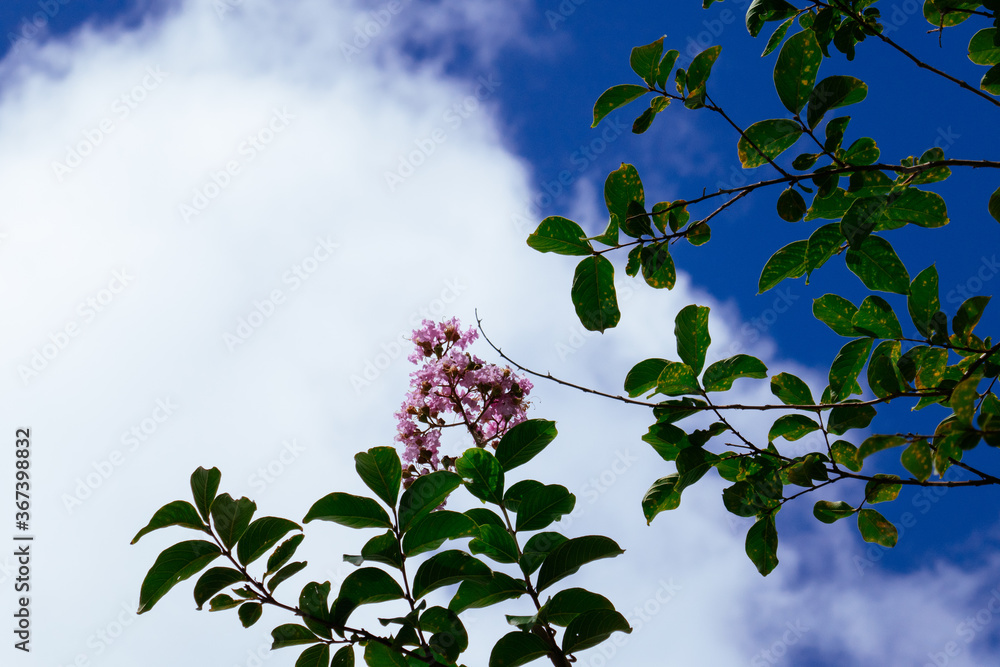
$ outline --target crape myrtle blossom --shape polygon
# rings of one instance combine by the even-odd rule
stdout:
[[[418,475],[436,470],[454,468],[455,457],[440,455],[442,429],[457,426],[469,431],[477,447],[494,446],[509,428],[525,420],[529,404],[526,398],[533,386],[530,381],[513,373],[510,368],[489,364],[464,350],[478,338],[478,331],[471,326],[463,333],[457,318],[437,323],[427,319],[411,334],[415,349],[408,359],[421,367],[411,374],[411,388],[396,416],[398,420],[398,433],[395,439],[404,446],[403,460],[407,467],[403,474],[407,485]]]

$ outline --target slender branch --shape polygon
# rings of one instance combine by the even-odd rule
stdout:
[[[768,157],[746,133],[743,129],[738,126],[724,111],[723,109],[714,103],[710,96],[706,94],[705,100],[708,102],[705,107],[719,114],[740,134],[741,138],[745,141],[777,171],[787,178],[792,176],[778,165],[772,158]]]
[[[890,38],[873,29],[865,31],[876,37],[908,58],[919,67],[930,71],[952,82],[995,105],[1000,107],[1000,100],[995,99],[987,93],[971,86],[966,82],[922,61]],[[867,25],[860,15],[838,2],[834,5],[817,0],[817,5],[836,9],[849,16],[862,25]]]

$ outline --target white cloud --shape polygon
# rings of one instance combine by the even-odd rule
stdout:
[[[5,91],[0,102],[0,177],[5,186],[0,269],[8,325],[2,334],[7,425],[33,428],[33,660],[40,665],[165,665],[185,662],[242,666],[294,664],[295,650],[256,654],[269,628],[291,619],[269,611],[259,625],[245,632],[232,614],[194,613],[187,581],[139,620],[132,615],[143,575],[158,551],[182,536],[180,529],[127,543],[158,506],[187,494],[187,476],[199,464],[223,469],[223,490],[256,498],[261,513],[301,517],[312,502],[333,489],[359,489],[350,460],[354,452],[390,441],[409,370],[402,338],[423,317],[482,315],[489,335],[518,361],[587,385],[617,388],[629,367],[641,358],[672,355],[673,314],[690,301],[713,306],[713,337],[722,357],[735,345],[771,352],[748,338],[728,307],[697,290],[683,273],[674,292],[656,293],[622,278],[623,325],[605,336],[582,333],[567,295],[573,262],[531,252],[511,217],[531,200],[528,171],[500,137],[489,70],[522,6],[448,2],[429,12],[403,4],[349,63],[341,47],[389,4],[354,10],[306,2],[236,4],[220,18],[209,3],[185,5],[135,29],[85,30],[65,41],[34,42],[0,66]],[[646,486],[669,469],[640,440],[648,413],[540,383],[532,399],[538,416],[558,420],[562,435],[533,470],[578,492],[579,515],[566,527],[571,534],[606,532],[628,549],[623,557],[591,566],[578,581],[612,597],[625,613],[643,624],[614,654],[618,665],[659,660],[666,647],[678,664],[746,664],[795,618],[809,619],[809,642],[849,641],[852,664],[874,664],[884,656],[886,631],[916,638],[960,609],[978,609],[984,572],[935,571],[896,579],[872,572],[861,581],[843,565],[829,578],[796,589],[795,565],[815,556],[813,548],[782,544],[783,567],[763,581],[742,554],[744,524],[730,525],[713,483],[686,492],[683,506],[646,527],[637,504]],[[304,548],[318,579],[343,577],[339,554],[359,550],[355,533],[312,524]],[[818,538],[824,549],[851,550],[857,538],[830,528]],[[472,48],[468,76],[448,76],[448,57]],[[482,614],[471,621],[488,636],[503,633]],[[487,645],[470,653],[469,664],[484,664]],[[412,57],[420,46],[436,49],[430,61]],[[872,606],[871,589],[884,590],[884,606]],[[421,43],[396,39],[419,32]]]

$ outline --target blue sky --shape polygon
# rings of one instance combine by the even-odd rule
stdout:
[[[807,380],[818,395],[841,340],[810,315],[811,300],[831,290],[859,302],[865,289],[835,258],[805,285],[801,279],[756,296],[758,272],[774,249],[809,235],[812,223],[785,224],[773,213],[777,192],[763,192],[716,219],[708,246],[676,246],[677,289],[656,293],[617,270],[623,325],[601,336],[581,331],[569,299],[573,261],[529,250],[523,239],[544,215],[565,215],[596,231],[604,226],[603,178],[623,161],[638,166],[650,202],[691,196],[741,179],[733,131],[706,111],[668,110],[640,137],[628,131],[643,102],[590,129],[593,101],[610,85],[634,82],[628,50],[661,37],[684,54],[722,43],[708,92],[741,124],[785,115],[771,84],[772,59],[758,62],[765,38],[750,39],[742,22],[746,2],[700,3],[494,2],[379,2],[34,2],[0,6],[0,176],[8,209],[0,219],[0,283],[9,318],[2,345],[7,428],[30,425],[36,435],[35,521],[39,542],[33,655],[2,649],[25,665],[169,665],[202,650],[205,663],[251,667],[266,629],[285,621],[276,613],[244,631],[232,615],[196,613],[183,583],[149,615],[131,616],[144,570],[182,531],[127,542],[157,507],[186,493],[187,477],[198,464],[221,467],[224,489],[256,498],[262,513],[301,517],[310,503],[334,488],[355,489],[350,456],[362,448],[391,442],[394,413],[406,389],[405,335],[422,316],[484,316],[488,332],[515,360],[616,394],[628,369],[641,358],[673,356],[673,316],[688,302],[711,306],[716,357],[735,345]],[[582,499],[567,532],[610,534],[629,551],[581,573],[581,584],[613,593],[620,610],[657,608],[635,633],[612,654],[582,653],[583,665],[655,663],[668,640],[677,664],[875,665],[928,663],[948,649],[947,665],[995,664],[1000,656],[1000,623],[988,606],[1000,581],[996,490],[952,490],[939,497],[906,491],[883,512],[904,527],[899,545],[891,551],[864,544],[852,526],[822,526],[810,517],[811,497],[780,514],[779,570],[762,580],[742,552],[747,523],[724,513],[717,479],[685,492],[683,506],[645,526],[638,503],[645,488],[671,470],[640,439],[652,418],[646,413],[537,382],[534,416],[558,420],[561,435],[554,445],[585,453],[561,467],[552,451],[535,473],[553,475]],[[852,64],[839,55],[824,62],[819,75],[855,74],[870,84],[869,98],[853,109],[848,139],[874,135],[887,162],[945,143],[947,156],[987,160],[1000,148],[992,107],[869,40]],[[947,309],[961,290],[992,295],[1000,230],[985,210],[996,177],[969,170],[934,188],[946,197],[952,224],[940,230],[902,229],[890,237],[913,275],[936,261]],[[963,55],[972,27],[946,32],[942,49],[911,2],[882,9],[899,27],[894,36],[923,58],[971,82],[982,72]],[[328,555],[357,551],[351,536],[310,525],[312,579],[335,581],[349,572]],[[894,405],[875,424],[881,431],[931,429],[943,413]],[[732,400],[770,401],[767,384],[738,383]],[[20,372],[45,345],[66,340],[35,375]],[[7,564],[0,558],[0,609],[14,609]],[[482,614],[471,622],[486,642],[504,631]],[[80,142],[94,144],[76,167],[58,170]],[[166,633],[187,639],[150,656],[148,646]],[[741,425],[749,433],[766,434],[766,420],[749,415]],[[266,665],[294,665],[294,652],[267,654]],[[416,149],[425,154],[412,173],[399,168]],[[38,33],[24,26],[42,11]],[[971,458],[989,467],[992,450]],[[983,331],[999,322],[988,308]],[[823,497],[853,499],[839,488]]]

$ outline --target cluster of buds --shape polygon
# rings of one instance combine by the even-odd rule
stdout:
[[[488,364],[464,350],[479,337],[477,329],[470,327],[463,333],[457,318],[438,323],[426,320],[411,335],[416,350],[407,358],[420,367],[411,374],[411,387],[397,416],[398,432],[396,439],[404,447],[403,460],[407,467],[403,473],[406,487],[418,476],[435,470],[454,469],[455,458],[441,454],[441,433],[444,428],[464,427],[477,447],[496,446],[501,437],[513,426],[525,420],[528,403],[526,398],[532,387],[531,382],[513,373],[510,368]]]

